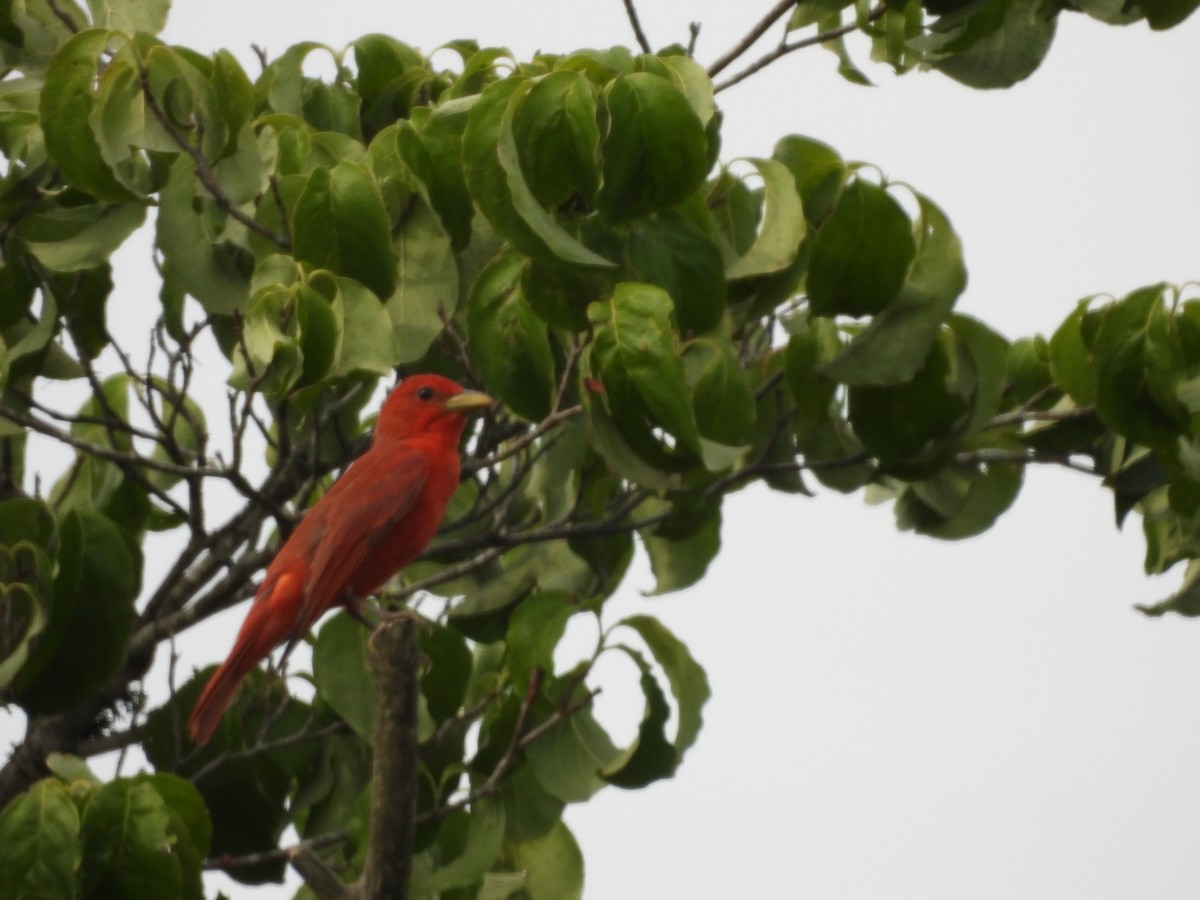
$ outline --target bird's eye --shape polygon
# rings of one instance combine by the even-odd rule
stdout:
[[[417,390],[416,396],[422,401],[428,401],[433,398],[434,394],[433,388],[428,386],[424,386]]]

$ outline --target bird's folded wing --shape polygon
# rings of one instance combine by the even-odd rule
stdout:
[[[428,464],[424,455],[414,448],[395,447],[383,452],[370,451],[358,460],[334,485],[321,503],[324,533],[312,560],[306,593],[301,603],[293,641],[306,634],[325,609],[344,601],[347,588],[354,577],[387,534],[408,514],[425,484]]]

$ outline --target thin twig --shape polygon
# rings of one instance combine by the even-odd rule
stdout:
[[[852,23],[791,43],[783,43],[728,79],[714,86],[714,93],[718,93],[737,84],[784,56],[798,50],[832,41],[851,33],[859,28],[858,23]],[[881,4],[870,11],[865,20],[869,22],[878,19],[885,13],[887,8],[885,4]]]
[[[708,67],[707,73],[710,78],[714,77],[743,55],[770,28],[784,15],[797,5],[798,0],[780,0],[737,44]]]
[[[223,190],[213,170],[199,147],[192,144],[180,133],[163,110],[150,87],[148,70],[143,67],[140,73],[143,92],[147,104],[155,118],[179,148],[191,158],[195,166],[195,175],[220,209],[250,230],[264,237],[286,251],[291,251],[291,243],[286,236],[277,234],[238,208]]]

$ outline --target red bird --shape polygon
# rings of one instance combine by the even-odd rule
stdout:
[[[468,415],[493,403],[486,394],[464,390],[453,381],[433,374],[407,377],[386,399],[379,416],[372,445],[307,513],[268,567],[229,656],[211,677],[190,717],[188,727],[193,741],[201,746],[210,739],[243,678],[279,644],[298,642],[328,609],[341,605],[352,609],[418,555],[433,539],[460,479],[459,443]]]

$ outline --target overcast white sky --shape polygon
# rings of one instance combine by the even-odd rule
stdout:
[[[1178,577],[1149,581],[1140,572],[1144,544],[1135,518],[1118,534],[1108,493],[1083,475],[1054,471],[1030,473],[1021,499],[989,535],[946,545],[894,531],[890,509],[826,493],[812,501],[750,489],[727,502],[721,555],[703,584],[678,596],[644,599],[637,591],[653,584],[644,566],[635,571],[611,613],[648,612],[660,616],[707,666],[714,693],[700,739],[675,779],[635,794],[609,789],[567,815],[587,859],[587,900],[743,897],[880,898],[1195,898],[1200,890],[1199,706],[1200,622],[1143,619],[1130,605],[1170,594]],[[932,73],[895,79],[867,61],[864,42],[850,42],[878,89],[853,88],[836,76],[834,57],[818,49],[802,51],[718,98],[726,114],[723,156],[766,155],[784,133],[807,133],[926,192],[947,211],[965,243],[971,281],[960,307],[1013,337],[1053,330],[1082,295],[1200,277],[1199,79],[1200,19],[1165,34],[1095,25],[1079,16],[1065,16],[1047,63],[1030,80],[1007,92],[979,94]],[[203,51],[227,46],[250,64],[252,41],[274,54],[304,38],[339,46],[366,32],[383,31],[426,50],[459,36],[528,53],[632,42],[620,2],[466,2],[417,5],[348,0],[325,4],[278,0],[177,0],[165,38]],[[770,3],[644,1],[638,6],[653,44],[686,40],[688,20],[703,22],[698,57],[706,63],[725,50]],[[599,702],[603,718],[636,723],[642,703],[630,671],[614,666]],[[125,303],[147,303],[155,288],[129,280],[117,284]],[[224,654],[223,637],[189,655],[197,665]],[[244,613],[240,608],[219,627],[229,632]]]

